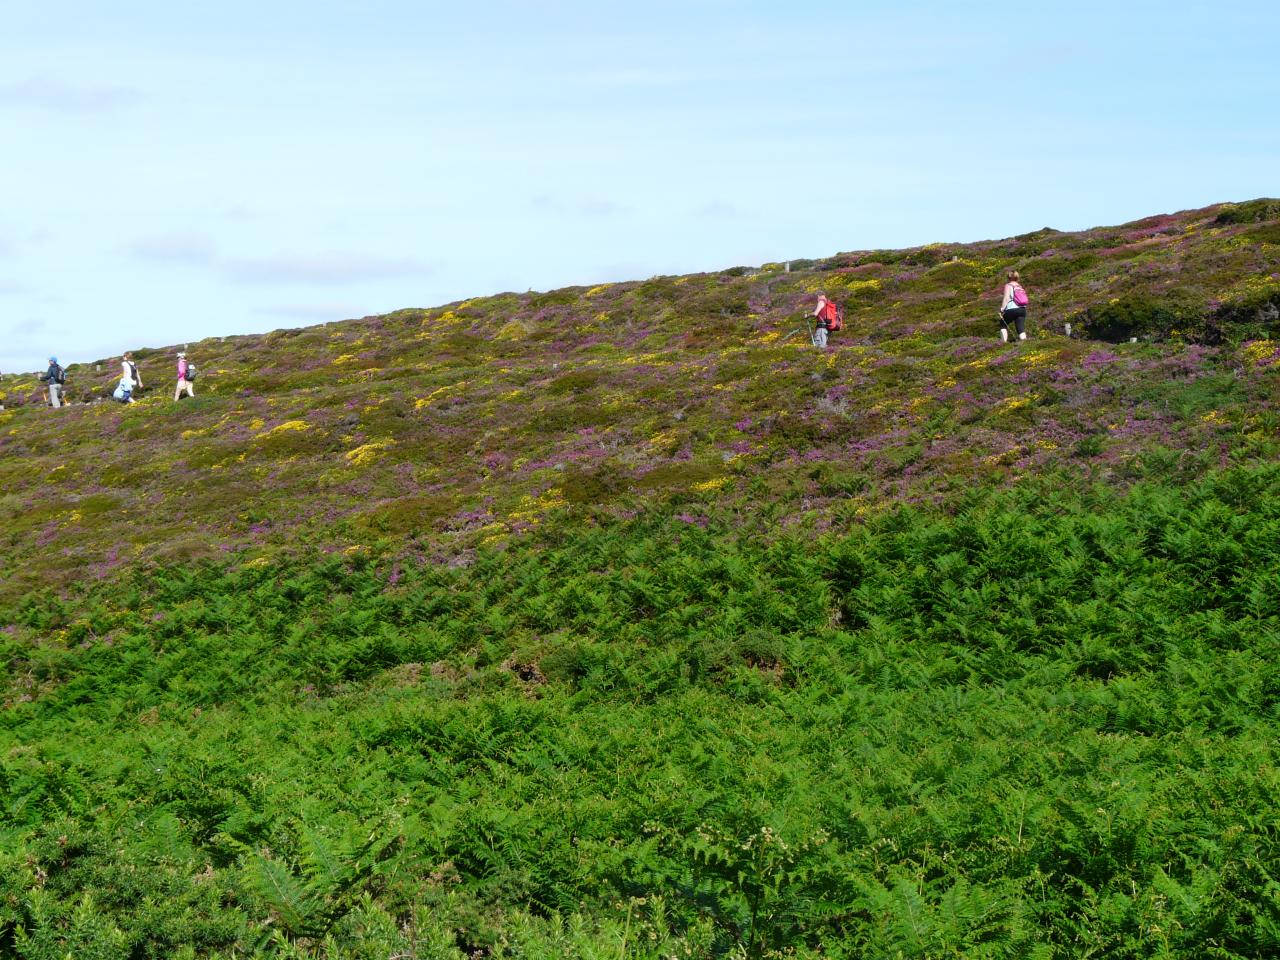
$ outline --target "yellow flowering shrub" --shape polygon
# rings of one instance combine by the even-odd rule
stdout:
[[[468,385],[470,381],[461,381],[454,384],[450,384],[437,388],[425,397],[420,398],[415,401],[415,409],[421,409],[429,405],[434,401],[448,396],[462,389]]]
[[[268,431],[258,434],[255,439],[261,440],[291,432],[302,432],[311,429],[311,425],[305,421],[299,420],[290,420],[280,424]]]
[[[351,465],[359,467],[365,466],[377,460],[382,453],[396,444],[395,439],[386,439],[370,442],[346,452],[344,456]]]
[[[1253,341],[1245,346],[1243,352],[1246,360],[1256,365],[1270,359],[1275,355],[1278,345],[1276,341],[1268,339]]]

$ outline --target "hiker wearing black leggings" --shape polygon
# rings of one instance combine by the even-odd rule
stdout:
[[[1003,291],[1000,313],[1001,327],[1000,334],[1002,342],[1008,342],[1010,333],[1009,328],[1010,321],[1014,324],[1018,340],[1026,340],[1025,328],[1028,298],[1020,283],[1020,275],[1015,269],[1007,274],[1008,279]]]

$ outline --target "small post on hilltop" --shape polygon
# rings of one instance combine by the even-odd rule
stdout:
[[[791,273],[791,262],[787,260],[784,264],[784,273]]]
[[[1072,335],[1072,324],[1069,322],[1065,322],[1065,334],[1069,339]]]

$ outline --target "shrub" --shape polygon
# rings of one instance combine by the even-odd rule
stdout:
[[[1214,319],[1223,331],[1235,340],[1270,337],[1274,331],[1280,327],[1280,284],[1274,284],[1249,293],[1239,299],[1222,304],[1214,311]]]
[[[1215,218],[1214,223],[1221,226],[1255,223],[1280,218],[1280,200],[1264,198],[1236,204],[1224,204]]]
[[[1175,333],[1183,339],[1194,342],[1217,343],[1222,340],[1222,330],[1209,310],[1206,300],[1199,292],[1186,289],[1174,289],[1159,297],[1146,293],[1129,294],[1109,302],[1089,307],[1083,314],[1083,329],[1087,337],[1112,342],[1124,342],[1132,337],[1147,338],[1166,338]]]

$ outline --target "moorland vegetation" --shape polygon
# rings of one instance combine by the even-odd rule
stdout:
[[[300,330],[190,344],[204,372],[200,398],[39,407],[34,378],[6,375],[0,387],[0,954],[26,958],[295,957],[1261,957],[1280,951],[1277,735],[1280,731],[1280,341],[1280,203],[1263,199],[1069,234],[1047,229],[999,242],[846,253],[824,260],[475,300]],[[1033,298],[1030,342],[999,345],[993,299],[1008,268],[1020,270]],[[847,327],[822,354],[795,330],[819,290],[842,301]],[[72,401],[109,393],[112,368],[69,367]],[[144,369],[171,354],[134,350]]]

